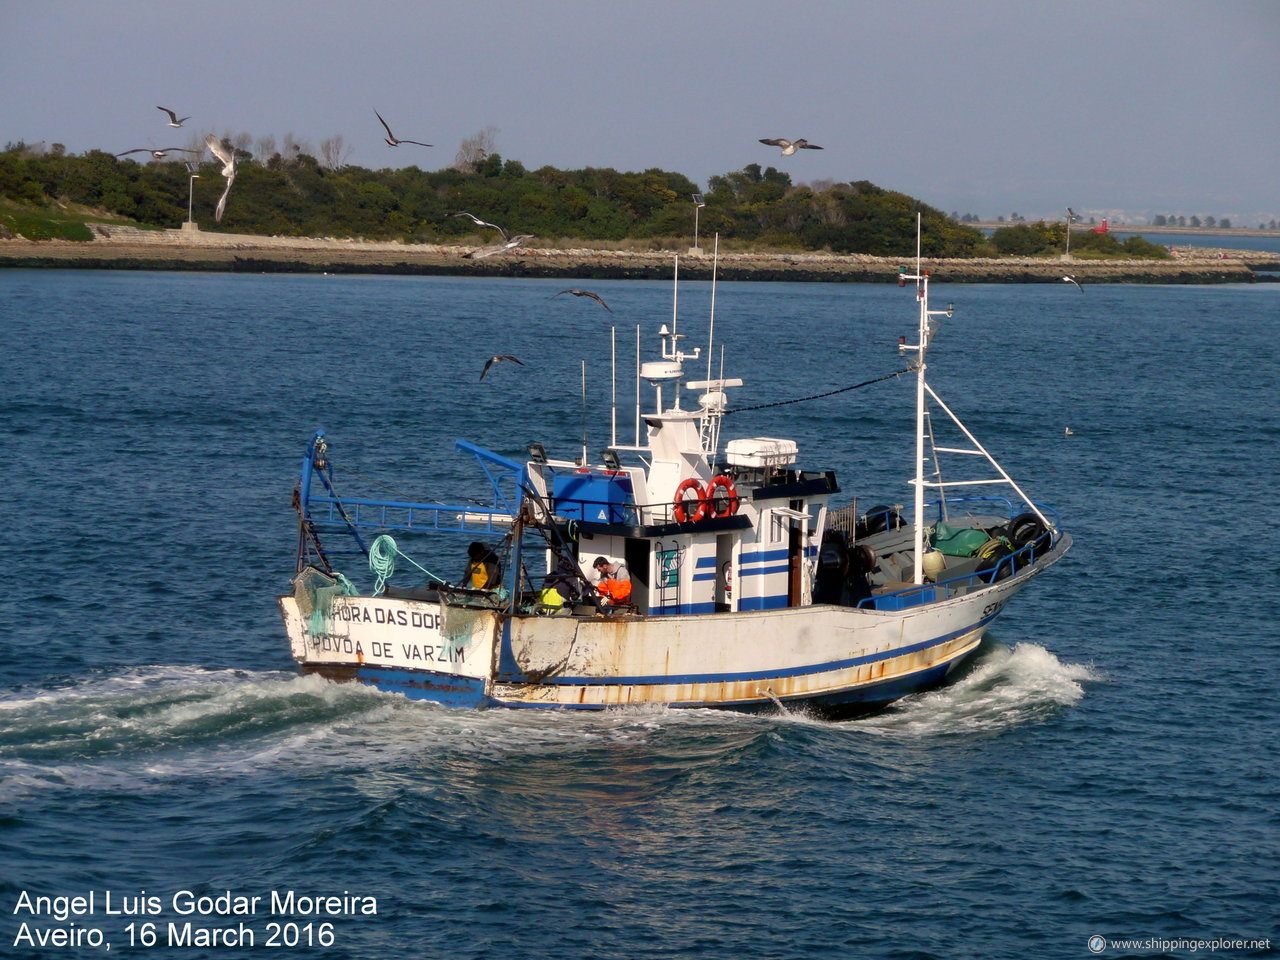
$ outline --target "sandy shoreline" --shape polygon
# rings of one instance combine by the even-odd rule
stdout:
[[[685,251],[628,251],[531,247],[480,260],[465,259],[472,246],[362,242],[332,239],[269,237],[175,230],[149,231],[126,227],[100,227],[93,242],[0,240],[0,267],[193,270],[227,272],[308,272],[550,277],[569,279],[670,279],[674,254],[679,253],[682,278],[709,279],[713,268],[709,249],[697,256]],[[1068,272],[1083,282],[1182,283],[1250,282],[1260,278],[1254,270],[1280,270],[1280,254],[1246,250],[1194,251],[1170,261],[1114,261],[1019,259],[925,260],[936,282],[1059,282]],[[913,265],[911,259],[810,253],[764,254],[721,253],[717,268],[719,279],[769,281],[890,282],[896,280],[900,267]]]

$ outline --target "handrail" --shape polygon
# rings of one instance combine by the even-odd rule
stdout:
[[[435,530],[447,532],[505,532],[512,522],[512,515],[504,510],[470,504],[465,505],[431,504],[397,501],[354,499],[312,495],[306,503],[307,517],[312,523],[386,530]],[[394,517],[390,511],[403,511],[402,515]],[[414,522],[423,514],[422,522]],[[373,517],[366,516],[372,511]]]
[[[928,590],[944,589],[944,599],[950,599],[954,594],[953,586],[963,585],[967,588],[974,586],[975,580],[985,586],[993,585],[1001,580],[999,573],[1006,565],[1010,567],[1013,575],[1017,577],[1019,568],[1030,569],[1022,566],[1023,560],[1034,564],[1036,559],[1035,542],[1032,541],[1000,560],[992,567],[949,579],[911,585],[900,590],[874,595],[861,599],[856,606],[860,609],[875,605],[876,600],[905,597]],[[1052,538],[1049,548],[1042,552],[1042,556],[1052,552],[1061,541],[1061,533]]]
[[[937,507],[938,519],[942,519],[942,507],[947,506],[955,506],[966,503],[999,503],[1005,506],[1005,513],[1009,519],[1013,519],[1016,515],[1017,508],[1012,500],[1006,497],[986,496],[984,497],[956,497],[942,498],[928,501],[923,505],[927,508],[932,507]],[[1045,504],[1031,501],[1023,501],[1022,506],[1032,508],[1052,517],[1055,529],[1060,523],[1060,516],[1056,509]]]

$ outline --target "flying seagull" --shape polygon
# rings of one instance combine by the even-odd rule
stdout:
[[[601,296],[595,293],[590,291],[578,289],[565,289],[554,295],[551,299],[567,293],[579,297],[588,297],[595,300],[607,310],[612,313],[611,309]]]
[[[1068,426],[1064,428],[1064,435],[1069,436],[1074,435],[1074,430]]]
[[[465,216],[480,226],[496,229],[503,238],[502,242],[483,246],[464,254],[464,258],[475,259],[481,259],[519,247],[526,241],[537,236],[532,234],[523,234],[512,237],[501,226],[485,221],[466,211],[461,211],[449,215],[454,217]]]
[[[490,358],[486,361],[479,379],[483,380],[492,365],[498,362],[506,361],[510,361],[523,366],[523,362],[516,357],[511,355],[498,355]]]
[[[212,134],[207,134],[205,139],[206,145],[216,158],[223,163],[222,175],[226,178],[226,185],[217,205],[215,213],[215,221],[220,222],[224,212],[228,196],[236,175],[236,162],[234,150],[228,148]]]
[[[137,148],[114,155],[120,157],[135,153],[150,153],[154,159],[163,159],[168,153],[173,152],[196,153],[197,151],[181,148],[165,148],[157,149]]]
[[[792,141],[780,138],[778,139],[762,139],[758,140],[763,144],[780,147],[783,156],[789,156],[801,149],[810,149],[817,150],[824,149],[823,147],[811,144],[803,138]]]
[[[389,126],[375,109],[375,114],[383,125],[387,135],[384,141],[390,146],[397,146],[401,144],[411,144],[420,145],[426,147],[431,147],[431,144],[421,142],[413,140],[404,140],[396,138]]]
[[[462,256],[471,259],[481,259],[519,247],[529,239],[533,239],[537,235],[529,234],[522,234],[506,239],[502,242],[477,248]]]
[[[1073,276],[1064,276],[1062,278],[1063,282],[1068,282],[1076,285],[1080,292],[1084,292],[1082,286]]]
[[[505,230],[501,227],[495,224],[482,220],[474,215],[464,211],[453,213],[449,215],[452,217],[465,216],[472,220],[477,225],[498,230],[505,240],[508,236]]]
[[[165,107],[157,106],[157,108],[167,114],[169,118],[168,125],[177,128],[182,127],[185,120],[190,119],[190,117],[177,118],[175,112]]]

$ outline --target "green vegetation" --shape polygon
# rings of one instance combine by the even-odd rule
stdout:
[[[995,229],[989,240],[1000,255],[1029,257],[1059,255],[1066,251],[1066,227],[1065,223],[1040,221],[1033,224],[1021,223]],[[1130,236],[1122,242],[1110,233],[1098,233],[1091,231],[1071,231],[1071,251],[1072,258],[1087,259],[1121,258],[1128,259],[1169,259],[1170,255],[1164,247],[1153,243],[1138,235]]]
[[[6,235],[19,236],[34,240],[60,239],[78,241],[92,240],[92,232],[86,224],[84,214],[71,211],[58,215],[44,208],[0,201],[0,238]]]
[[[413,167],[375,171],[353,166],[325,167],[307,153],[285,158],[276,153],[260,163],[244,152],[223,221],[215,225],[210,214],[225,184],[217,162],[201,162],[192,181],[186,163],[166,160],[140,163],[95,150],[76,157],[57,150],[45,153],[10,144],[0,155],[0,198],[32,207],[73,203],[158,227],[176,227],[186,219],[189,199],[202,230],[265,235],[335,237],[446,243],[469,242],[492,234],[453,214],[464,209],[513,233],[533,233],[542,241],[680,248],[692,243],[696,184],[683,175],[655,169],[624,173],[608,168],[527,170],[522,163],[489,152],[466,173],[453,168],[430,172]],[[981,248],[982,234],[907,196],[865,182],[794,186],[785,172],[754,165],[711,179],[699,217],[699,239],[706,243],[716,232],[728,249],[823,250],[902,256],[915,252],[915,212],[923,213],[927,256],[971,256]]]
[[[533,233],[542,241],[562,245],[641,245],[675,250],[692,243],[696,184],[681,174],[656,169],[624,173],[608,168],[527,170],[519,161],[480,151],[473,163],[431,172],[415,167],[375,170],[318,161],[304,152],[285,157],[277,152],[260,162],[247,151],[238,150],[239,167],[223,221],[215,225],[211,213],[225,185],[218,162],[206,161],[192,167],[173,159],[138,162],[95,150],[79,155],[30,149],[19,142],[0,151],[0,223],[12,233],[32,238],[91,239],[86,223],[95,219],[173,228],[187,219],[189,202],[202,230],[263,235],[354,238],[425,243],[473,242],[492,233],[453,213],[464,210],[516,233]],[[725,249],[853,253],[897,257],[914,255],[916,213],[923,214],[923,254],[928,257],[971,257],[1003,253],[1035,256],[1062,252],[1062,225],[1023,224],[1000,230],[989,241],[980,232],[907,195],[863,181],[793,185],[787,172],[750,163],[745,169],[710,178],[699,218],[699,239],[705,244],[716,233]],[[1121,246],[1111,237],[1072,233],[1074,255],[1141,256],[1134,239],[1162,255],[1163,250],[1134,237]],[[71,213],[75,206],[96,211],[97,215]]]

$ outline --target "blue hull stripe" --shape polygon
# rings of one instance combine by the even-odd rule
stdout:
[[[905,696],[939,686],[944,682],[948,673],[957,662],[970,654],[970,650],[949,662],[904,676],[865,685],[831,694],[784,698],[784,704],[810,704],[827,708],[849,707],[858,709],[886,705]],[[702,701],[671,701],[665,705],[671,707],[709,707],[755,713],[776,709],[771,701],[724,701],[709,705]],[[557,709],[597,711],[615,708],[617,704],[586,704],[564,703],[548,704],[518,701],[496,701],[500,706],[519,709],[545,709],[552,706]]]
[[[902,677],[829,695],[803,698],[804,702],[811,702],[822,706],[833,707],[854,704],[869,705],[889,702],[910,694],[942,684],[954,661]]]
[[[360,667],[355,672],[356,679],[385,692],[399,693],[410,699],[428,700],[448,706],[472,708],[498,704],[485,694],[485,680],[417,671],[388,668]]]
[[[542,681],[549,685],[584,686],[619,685],[659,685],[734,682],[779,678],[829,672],[890,660],[941,645],[988,624],[995,618],[993,614],[970,626],[943,636],[887,651],[825,663],[809,664],[787,669],[731,673],[674,675],[599,678],[593,677],[558,677]]]

